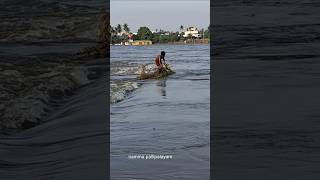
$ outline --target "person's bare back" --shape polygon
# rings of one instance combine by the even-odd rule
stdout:
[[[165,63],[165,57],[164,59],[165,55],[165,51],[161,51],[161,54],[157,56],[155,60],[155,64],[156,64],[158,69],[158,73],[160,73],[165,67],[163,66],[167,63]]]

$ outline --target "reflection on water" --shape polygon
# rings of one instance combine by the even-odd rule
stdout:
[[[166,96],[166,80],[160,80],[156,82],[156,84],[159,94],[165,98]]]

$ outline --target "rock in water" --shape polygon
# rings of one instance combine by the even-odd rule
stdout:
[[[170,75],[176,73],[170,69],[172,68],[170,68],[167,64],[165,70],[160,73],[157,72],[157,66],[153,64],[148,64],[146,65],[142,65],[139,69],[139,74],[138,79],[142,80],[147,79],[159,79],[164,78]]]

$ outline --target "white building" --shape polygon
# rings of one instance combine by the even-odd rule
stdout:
[[[183,37],[189,37],[191,34],[192,37],[199,38],[200,37],[199,30],[195,27],[188,27],[184,33]]]
[[[117,31],[117,35],[120,36],[125,35],[129,35],[130,33],[123,31],[122,30],[119,34]]]

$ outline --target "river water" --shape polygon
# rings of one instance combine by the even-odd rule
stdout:
[[[215,78],[212,82],[214,93],[212,104],[214,108],[212,116],[213,149],[212,154],[214,166],[214,178],[219,180],[240,179],[253,180],[288,179],[293,180],[310,179],[319,179],[320,151],[319,143],[320,137],[319,126],[320,108],[320,78],[319,69],[320,45],[319,30],[320,6],[319,1],[313,0],[294,1],[290,0],[266,0],[256,1],[218,0],[211,4],[212,20],[214,39],[212,43],[213,65]]]
[[[111,46],[111,100],[113,100],[111,107],[111,120],[110,124],[111,142],[110,146],[111,150],[111,179],[202,179],[200,180],[209,179],[209,153],[210,115],[209,111],[210,107],[210,86],[209,45],[154,45],[141,47],[131,46]],[[137,81],[136,76],[139,65],[153,63],[154,57],[163,50],[166,51],[166,61],[176,73],[162,80],[153,80]],[[171,155],[172,159],[170,158],[165,160],[129,159],[130,155]]]

